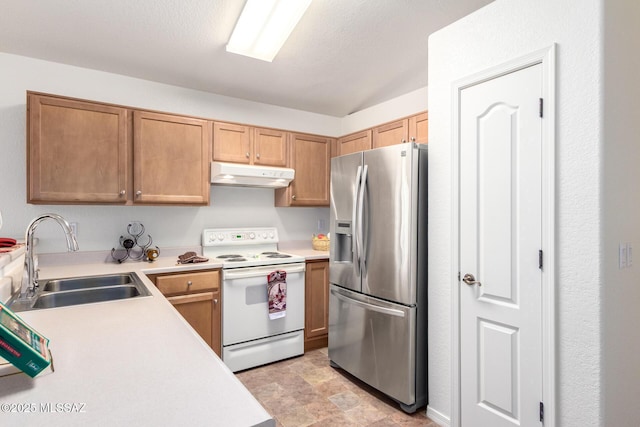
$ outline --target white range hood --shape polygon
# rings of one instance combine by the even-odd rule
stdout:
[[[294,177],[295,171],[289,168],[272,167],[266,166],[238,164],[221,162],[211,162],[211,184],[216,185],[243,186],[248,187],[282,188],[287,187]]]

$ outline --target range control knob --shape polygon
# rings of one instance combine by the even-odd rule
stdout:
[[[249,238],[251,239],[255,239],[256,236],[255,233],[251,232],[250,234],[249,232]]]
[[[223,239],[224,241],[224,235],[221,233],[218,234],[218,239],[222,241]]]
[[[262,237],[264,239],[268,238],[267,237],[267,233],[265,232],[263,232]]]
[[[274,237],[274,233],[272,232],[269,233],[269,238],[273,239]]]

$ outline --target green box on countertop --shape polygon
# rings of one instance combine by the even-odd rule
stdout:
[[[0,356],[18,368],[31,377],[35,377],[51,364],[51,357],[48,347],[49,340],[37,332],[12,311],[0,302]]]

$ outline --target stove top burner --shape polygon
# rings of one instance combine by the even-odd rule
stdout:
[[[266,258],[290,258],[291,256],[292,255],[278,253],[274,253],[266,256],[268,257]]]
[[[241,258],[244,256],[237,254],[224,254],[216,257],[217,258],[221,259],[236,258]]]
[[[266,255],[264,256],[271,255],[275,255],[280,253],[273,251],[268,251],[266,252],[262,252],[261,255]]]
[[[233,257],[231,258],[226,258],[226,262],[239,262],[248,261],[245,258],[241,257]]]

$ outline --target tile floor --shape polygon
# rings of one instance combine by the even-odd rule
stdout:
[[[418,426],[437,427],[437,424],[425,416],[426,408],[419,409],[415,414],[409,415],[400,410],[396,403],[365,384],[347,375],[342,370],[330,368],[327,353],[327,347],[309,352],[302,356],[239,372],[236,375],[249,390],[275,419],[277,427],[325,426],[329,427],[352,426],[387,427],[400,426]]]

